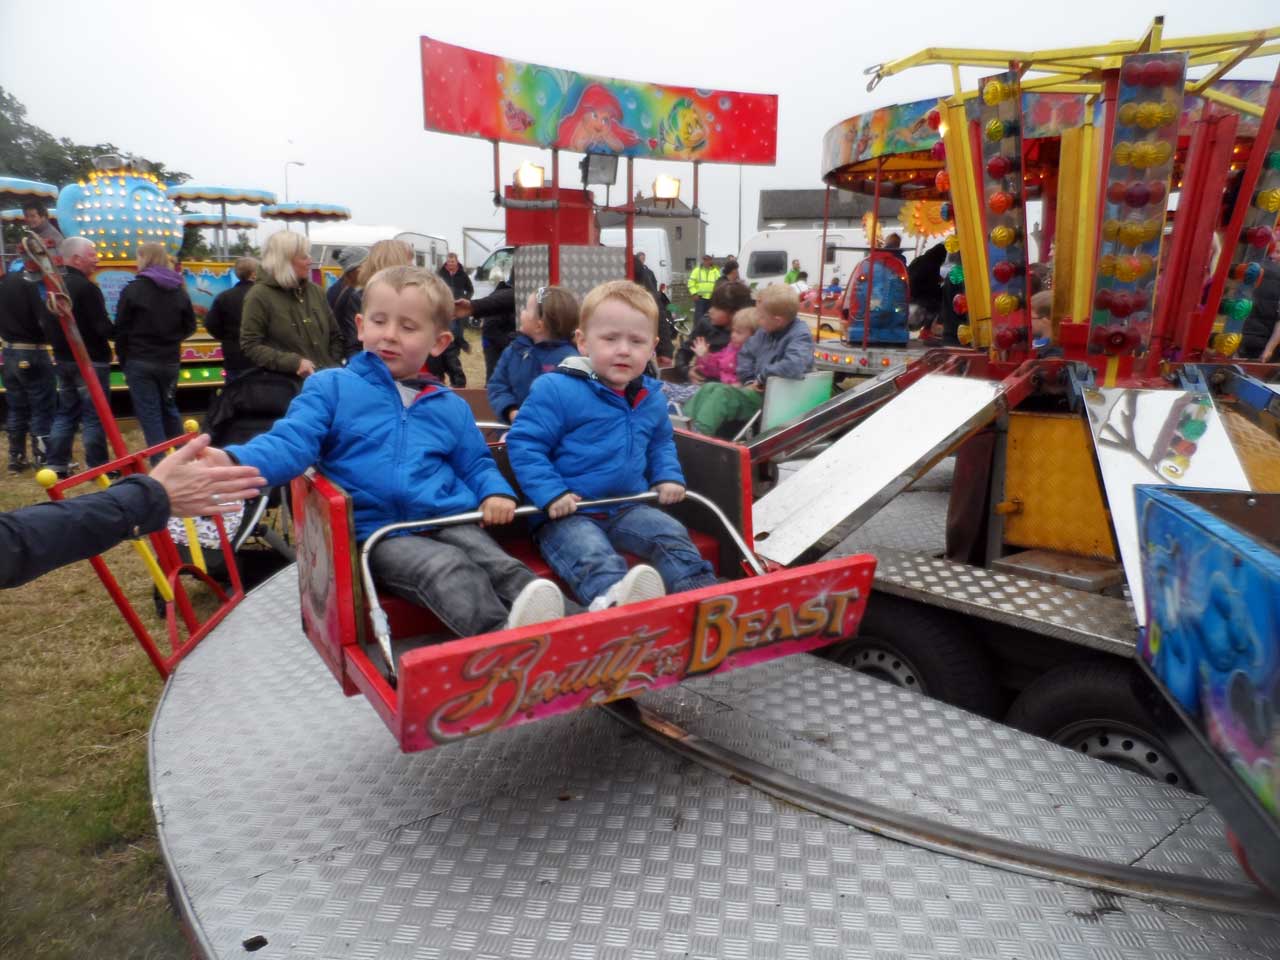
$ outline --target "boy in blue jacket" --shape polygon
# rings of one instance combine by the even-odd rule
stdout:
[[[536,380],[507,439],[508,457],[526,498],[547,512],[549,520],[534,530],[535,539],[546,562],[591,611],[663,595],[664,590],[685,591],[716,583],[712,567],[696,550],[681,523],[649,504],[626,505],[589,513],[576,513],[578,502],[657,490],[661,504],[674,504],[685,496],[684,478],[677,456],[665,398],[659,382],[642,374],[659,341],[656,302],[644,288],[628,281],[613,281],[594,288],[583,301],[576,339],[582,356],[567,358],[552,372]],[[642,564],[628,570],[619,550],[650,560],[657,568]]]
[[[355,329],[364,348],[346,367],[323,370],[307,378],[300,394],[270,431],[245,444],[205,452],[217,464],[237,462],[257,467],[270,486],[287,482],[313,464],[351,495],[357,541],[390,523],[445,516],[480,509],[484,526],[511,522],[517,499],[495,464],[466,403],[448,388],[420,372],[429,356],[438,356],[450,345],[453,298],[447,287],[427,270],[409,265],[380,270],[366,286]],[[468,524],[437,529],[425,534],[392,535],[379,542],[370,556],[371,570],[390,592],[430,609],[448,629],[463,637],[564,616],[563,596],[552,582],[540,579],[500,548],[480,526]]]
[[[504,350],[486,388],[491,408],[505,423],[512,423],[534,380],[541,375],[554,369],[564,358],[578,354],[570,341],[578,325],[579,305],[573,293],[562,286],[541,287],[527,298],[527,302],[519,317],[518,335]]]

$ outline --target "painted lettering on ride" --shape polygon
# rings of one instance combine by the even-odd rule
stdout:
[[[700,601],[695,612],[692,638],[673,641],[668,628],[653,630],[642,627],[599,645],[579,660],[545,664],[553,635],[543,635],[473,653],[461,668],[461,680],[471,689],[440,704],[426,720],[431,737],[442,744],[504,728],[519,713],[533,711],[564,698],[582,696],[573,707],[594,706],[639,693],[666,676],[703,674],[721,667],[731,654],[793,640],[823,635],[842,636],[850,603],[859,599],[859,590],[853,589],[814,596],[796,606],[786,602],[771,608],[738,613],[739,599],[733,595]],[[561,637],[559,643],[582,642]]]
[[[686,673],[693,675],[714,671],[733,653],[790,640],[820,635],[841,636],[844,632],[843,625],[849,602],[859,599],[859,591],[853,589],[811,597],[794,610],[790,603],[783,603],[770,610],[764,609],[737,614],[738,597],[730,596],[703,601],[697,609],[690,656]]]

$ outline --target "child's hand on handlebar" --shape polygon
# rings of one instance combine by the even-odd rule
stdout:
[[[684,499],[686,492],[685,487],[679,484],[671,482],[664,482],[656,485],[653,489],[658,495],[658,500],[660,504],[669,505],[677,503]]]
[[[511,523],[515,515],[516,503],[507,497],[499,496],[490,496],[481,503],[482,518],[481,525],[485,527],[497,525],[503,525]]]
[[[566,493],[551,503],[546,512],[549,518],[558,519],[568,516],[576,511],[578,502],[583,498],[575,493]]]

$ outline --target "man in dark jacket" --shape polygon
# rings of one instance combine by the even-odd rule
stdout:
[[[44,464],[56,405],[56,374],[46,349],[47,335],[44,320],[48,313],[41,298],[39,286],[25,279],[21,273],[11,273],[0,280],[0,340],[4,341],[2,378],[6,393],[9,470],[17,474],[27,468],[26,437],[31,433],[34,464],[40,466]]]
[[[1238,352],[1240,357],[1268,362],[1272,361],[1276,346],[1276,341],[1280,339],[1280,260],[1267,260],[1262,263],[1262,273],[1252,297],[1253,306],[1243,325],[1241,346]]]
[[[486,380],[492,376],[502,352],[516,335],[516,313],[515,296],[512,278],[499,281],[490,295],[475,301],[461,301],[457,306],[458,315],[463,316],[469,314],[482,319],[482,341],[486,371]]]
[[[219,340],[221,344],[226,383],[230,383],[253,366],[244,355],[240,346],[240,335],[241,319],[245,298],[255,282],[259,266],[258,261],[251,257],[242,257],[236,261],[234,268],[237,284],[215,297],[205,319],[205,327],[208,333]]]
[[[56,317],[47,313],[45,325],[54,354],[58,386],[58,401],[49,444],[48,465],[63,479],[72,469],[71,453],[76,430],[82,423],[86,464],[92,468],[109,460],[105,432],[69,344]],[[102,292],[91,278],[98,267],[98,257],[95,245],[86,238],[77,236],[64,240],[60,248],[63,261],[67,268],[64,281],[71,299],[72,313],[98,382],[106,396],[110,395],[111,338],[113,329]]]
[[[462,318],[455,315],[452,327],[454,339],[442,355],[428,358],[428,370],[436,377],[442,379],[446,377],[452,387],[466,387],[466,376],[461,363],[460,354],[462,350],[470,351],[470,346],[465,337]],[[446,261],[436,272],[451,290],[455,301],[470,299],[474,292],[473,284],[455,252],[449,252]]]
[[[105,490],[55,502],[43,503],[0,514],[0,588],[16,587],[61,566],[97,555],[127,538],[137,538],[163,528],[169,516],[207,516],[239,510],[243,500],[256,496],[265,483],[254,466],[215,467],[198,459],[210,442],[207,436],[194,438],[155,467],[150,474],[127,477]]]
[[[706,316],[696,322],[693,329],[675,355],[674,366],[680,379],[698,383],[702,382],[700,375],[691,368],[694,362],[693,343],[704,337],[712,353],[717,352],[727,346],[730,340],[732,318],[737,311],[752,306],[754,302],[749,288],[741,282],[731,282],[718,285],[712,294]]]

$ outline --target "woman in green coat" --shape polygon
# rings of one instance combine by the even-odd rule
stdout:
[[[241,327],[241,349],[248,361],[256,367],[303,378],[323,368],[341,366],[344,352],[340,331],[321,289],[309,280],[310,264],[309,242],[303,234],[281,231],[269,237],[265,248],[260,279],[245,299]]]

